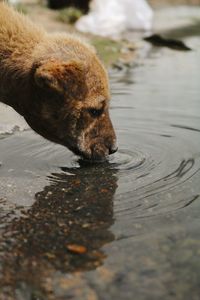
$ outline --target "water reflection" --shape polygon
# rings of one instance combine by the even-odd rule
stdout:
[[[2,235],[1,242],[1,259],[2,263],[1,270],[2,276],[0,281],[0,285],[6,292],[6,287],[13,287],[8,291],[14,293],[19,289],[29,290],[29,295],[33,291],[41,290],[46,276],[57,271],[67,272],[81,270],[91,270],[102,264],[105,258],[105,253],[101,249],[104,244],[111,242],[114,238],[113,233],[109,231],[109,227],[113,224],[113,199],[117,186],[117,171],[113,169],[109,169],[105,165],[86,165],[80,161],[80,168],[62,168],[62,173],[54,173],[49,177],[50,185],[46,186],[43,191],[39,192],[35,195],[36,200],[32,207],[19,219],[15,219],[7,226]],[[75,249],[70,249],[70,245],[76,245]]]

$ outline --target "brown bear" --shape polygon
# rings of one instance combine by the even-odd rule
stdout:
[[[79,38],[66,34],[50,34],[45,31],[31,22],[27,17],[22,15],[4,3],[0,3],[0,101],[10,106],[23,116],[32,129],[47,139],[65,146],[78,155],[91,160],[102,160],[117,150],[115,133],[110,119],[108,109],[110,96],[109,91],[108,77],[105,69],[97,56],[93,47],[80,40]]]

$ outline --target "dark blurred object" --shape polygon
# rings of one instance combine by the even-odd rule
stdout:
[[[167,47],[172,49],[184,51],[188,51],[192,50],[192,49],[185,45],[182,41],[173,39],[166,39],[157,34],[155,34],[148,37],[144,38],[145,41],[149,42],[155,46],[162,47]]]
[[[48,0],[48,7],[52,8],[53,9],[58,9],[66,7],[74,7],[78,8],[84,12],[88,12],[89,8],[89,4],[90,0]]]

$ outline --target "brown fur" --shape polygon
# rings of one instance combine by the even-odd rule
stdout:
[[[90,159],[101,159],[116,151],[116,137],[109,117],[108,104],[110,98],[108,80],[106,71],[97,57],[93,48],[73,36],[62,34],[49,34],[29,21],[27,17],[21,15],[5,4],[0,3],[0,95],[1,101],[12,107],[25,118],[29,125],[38,133],[44,137],[54,142],[64,145],[77,154]]]

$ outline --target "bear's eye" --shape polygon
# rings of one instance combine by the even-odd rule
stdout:
[[[87,109],[87,110],[92,117],[95,118],[100,116],[103,112],[103,108],[100,109],[91,108]]]

